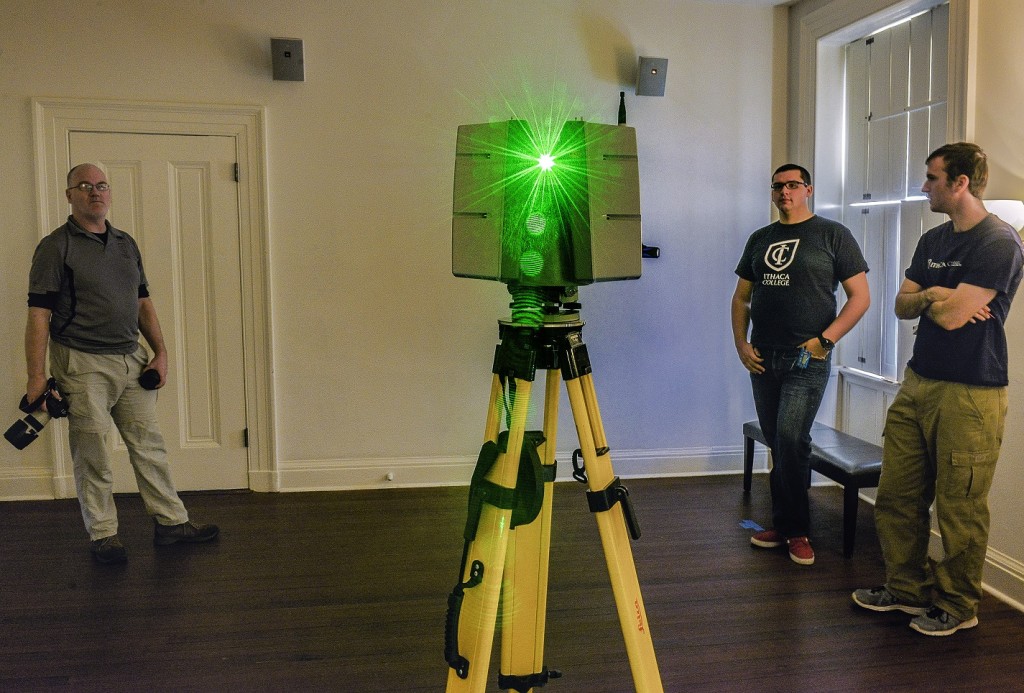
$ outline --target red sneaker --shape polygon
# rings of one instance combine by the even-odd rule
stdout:
[[[790,559],[801,565],[810,565],[814,563],[814,552],[807,537],[796,537],[788,540],[788,547]]]
[[[776,548],[786,544],[786,539],[776,529],[767,529],[752,535],[750,540],[752,545],[762,548]]]

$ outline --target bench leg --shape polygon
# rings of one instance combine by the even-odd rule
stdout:
[[[752,471],[754,447],[754,442],[753,438],[744,436],[744,460],[743,487],[744,493],[750,493],[752,482]]]
[[[851,484],[844,486],[844,508],[843,531],[843,542],[844,556],[847,558],[851,557],[854,548],[856,529],[859,500],[859,489]]]

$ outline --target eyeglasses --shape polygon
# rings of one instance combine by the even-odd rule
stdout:
[[[788,181],[784,182],[780,182],[772,183],[770,187],[772,191],[777,192],[781,191],[784,187],[787,190],[794,191],[799,189],[800,187],[809,185],[801,181]]]
[[[88,193],[92,192],[94,189],[101,192],[109,191],[111,187],[109,183],[105,182],[101,182],[94,185],[94,184],[87,182],[82,182],[66,189],[69,190],[76,189]]]

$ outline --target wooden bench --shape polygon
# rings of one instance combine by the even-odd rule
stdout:
[[[881,447],[819,423],[815,422],[811,430],[812,441],[810,463],[811,469],[841,485],[844,489],[843,542],[844,556],[849,557],[853,554],[860,489],[877,487],[881,470],[882,451]],[[749,493],[752,479],[754,440],[766,446],[767,442],[757,420],[743,423],[744,447],[744,469],[743,488],[745,493]]]

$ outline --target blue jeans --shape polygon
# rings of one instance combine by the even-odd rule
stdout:
[[[773,462],[770,477],[774,528],[787,538],[809,536],[810,528],[808,489],[810,470],[810,432],[830,376],[831,365],[830,356],[823,360],[811,359],[806,368],[797,368],[799,349],[759,350],[764,360],[765,373],[751,375],[752,390],[759,423],[771,450]]]

